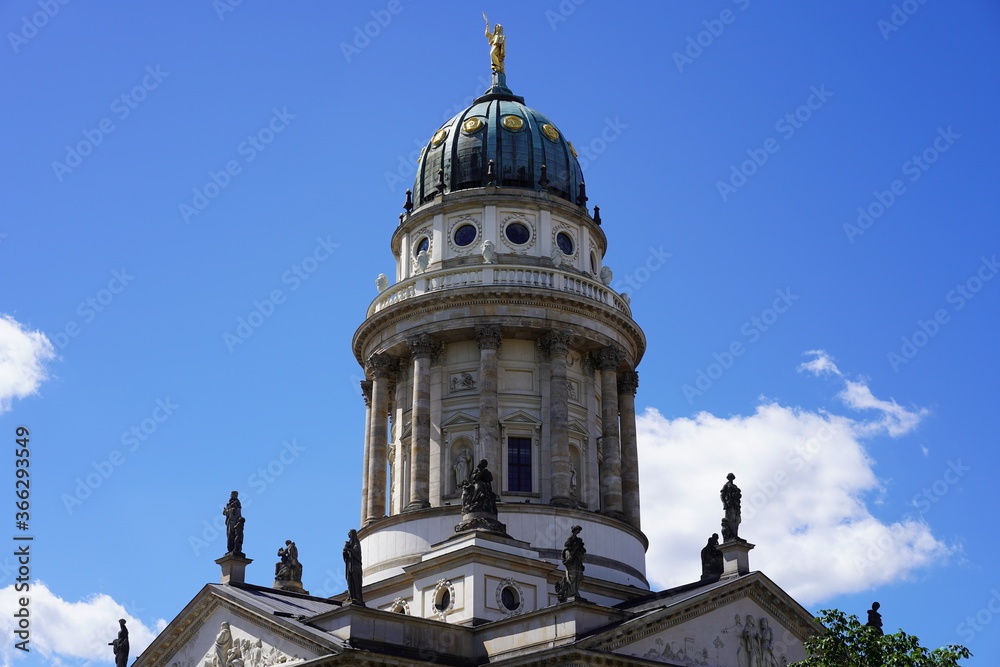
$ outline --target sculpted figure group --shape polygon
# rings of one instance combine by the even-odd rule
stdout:
[[[279,581],[286,581],[301,582],[302,578],[302,565],[298,559],[298,551],[294,542],[286,539],[284,548],[279,548],[277,554],[280,560],[275,567],[275,579]]]
[[[737,614],[736,621],[736,630],[738,634],[737,663],[740,667],[781,667],[785,660],[774,655],[774,631],[770,627],[768,619],[762,616],[757,622],[752,615],[746,615],[745,621]]]

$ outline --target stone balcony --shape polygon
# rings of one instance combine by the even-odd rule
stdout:
[[[368,318],[388,307],[409,299],[446,290],[475,287],[510,286],[548,289],[580,296],[616,309],[631,319],[631,310],[627,300],[599,281],[582,276],[578,273],[559,269],[505,264],[489,265],[465,266],[426,272],[391,286],[377,296],[369,307],[367,313]]]

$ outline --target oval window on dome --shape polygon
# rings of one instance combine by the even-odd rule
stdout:
[[[542,125],[542,131],[545,136],[549,139],[553,141],[557,141],[560,136],[558,130],[551,125],[546,123]]]
[[[469,134],[473,134],[479,131],[484,125],[482,120],[478,117],[472,117],[463,122],[463,131]]]
[[[565,232],[560,231],[556,237],[557,245],[564,254],[569,256],[574,254],[575,246],[572,237]]]
[[[418,255],[422,252],[429,250],[429,238],[425,236],[419,240],[414,248],[414,256]]]
[[[478,230],[474,225],[466,223],[458,227],[454,233],[454,242],[460,247],[465,247],[471,245],[475,240],[478,234]]]
[[[451,604],[451,598],[450,591],[446,588],[442,588],[434,605],[436,610],[440,612],[448,611]]]
[[[503,117],[501,122],[506,129],[513,131],[520,131],[524,126],[524,121],[521,117],[514,115],[508,115]]]
[[[448,128],[442,128],[436,132],[431,141],[432,146],[435,147],[441,144],[447,136],[448,132]]]
[[[514,222],[506,225],[504,232],[507,239],[512,243],[518,245],[527,244],[531,237],[530,229],[522,223],[518,222]]]

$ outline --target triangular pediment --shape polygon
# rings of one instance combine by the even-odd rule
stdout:
[[[441,424],[443,427],[472,424],[478,424],[478,418],[463,412],[459,412],[450,417]]]
[[[780,667],[806,658],[802,642],[819,629],[811,615],[761,573],[752,573],[736,579],[666,591],[637,606],[639,615],[578,644],[583,648],[672,665],[697,665],[703,667]]]
[[[577,420],[570,420],[568,424],[568,430],[585,436],[589,435],[584,424]]]
[[[499,419],[500,423],[528,423],[537,426],[541,426],[541,420],[522,410],[516,410],[504,416]]]
[[[244,667],[268,667],[279,664],[291,667],[306,660],[341,653],[345,648],[339,639],[300,622],[306,618],[339,606],[327,600],[283,593],[260,587],[240,585],[209,585],[204,587],[179,615],[169,624],[137,659],[132,667],[202,667],[206,664],[238,664],[232,660],[239,659]],[[224,663],[217,660],[221,656],[225,657]]]

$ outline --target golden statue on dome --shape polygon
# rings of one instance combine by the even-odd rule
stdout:
[[[505,47],[505,37],[502,26],[497,23],[491,33],[489,21],[484,11],[482,16],[486,22],[486,26],[485,35],[490,45],[491,68],[494,73],[504,73]]]

